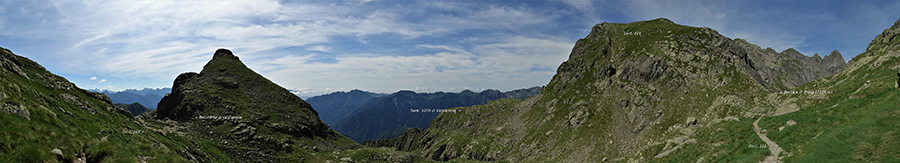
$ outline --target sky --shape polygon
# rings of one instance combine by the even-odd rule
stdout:
[[[50,71],[66,78],[81,88],[114,90],[171,87],[175,77],[184,72],[200,72],[217,48],[229,48],[251,69],[303,97],[355,89],[388,94],[402,89],[424,92],[496,89],[503,91],[546,85],[555,73],[559,64],[566,60],[575,42],[588,34],[592,26],[602,22],[625,23],[663,17],[683,25],[711,28],[730,38],[742,38],[761,47],[771,47],[778,51],[793,48],[809,56],[817,53],[823,56],[837,49],[847,61],[863,51],[873,38],[900,18],[900,1],[833,0],[829,1],[789,0],[737,1],[691,0],[663,1],[642,0],[632,1],[594,1],[572,0],[538,1],[405,0],[309,1],[237,0],[215,1],[126,0],[102,1],[0,0],[0,46],[38,62]]]

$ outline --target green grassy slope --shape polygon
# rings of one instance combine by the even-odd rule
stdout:
[[[801,109],[795,112],[763,118],[760,123],[761,128],[768,131],[768,137],[784,149],[782,161],[787,162],[900,162],[900,142],[900,106],[900,92],[897,88],[898,74],[900,67],[900,38],[896,37],[900,31],[900,19],[896,24],[874,39],[867,51],[852,59],[844,70],[837,74],[802,85],[792,90],[796,92],[811,91],[806,93],[773,93],[768,96],[779,96],[774,99],[794,99]],[[731,137],[756,137],[749,126],[753,119],[743,120],[739,122],[724,122],[720,124],[722,130],[710,128],[700,132],[709,134],[701,138],[712,140],[705,143],[692,144],[684,150],[671,154],[675,157],[666,157],[656,161],[660,162],[708,160],[734,161],[728,157],[744,160],[736,162],[749,162],[763,158],[758,154],[746,154],[748,150],[756,151],[768,154],[768,149],[749,148],[749,144],[762,144],[758,142],[746,142],[734,148],[714,147],[712,142],[726,142]],[[722,132],[743,132],[737,135],[723,135]]]
[[[595,26],[591,34],[577,42],[569,60],[563,63],[551,82],[536,96],[522,101],[498,100],[482,106],[454,109],[463,113],[443,113],[434,120],[428,130],[408,134],[381,144],[402,150],[417,152],[435,160],[469,159],[474,160],[516,162],[589,162],[598,160],[627,161],[648,160],[663,152],[676,154],[684,148],[701,141],[712,141],[702,137],[701,132],[728,119],[739,119],[741,124],[746,126],[750,117],[767,114],[772,106],[765,98],[770,89],[758,83],[745,54],[732,40],[710,29],[677,25],[664,19],[623,24],[605,23]],[[758,143],[752,130],[724,132],[736,136],[723,141],[727,147],[737,149],[740,143]],[[737,160],[754,160],[766,154],[757,154],[751,157],[731,158]],[[742,153],[756,153],[759,151],[740,149]]]
[[[71,162],[75,161],[96,162],[138,162],[143,159],[152,162],[242,162],[255,160],[243,160],[221,144],[228,144],[214,137],[197,136],[200,130],[188,130],[190,126],[211,124],[206,122],[184,124],[169,120],[153,120],[153,114],[146,114],[133,118],[130,113],[114,106],[105,95],[80,89],[65,79],[47,71],[40,65],[26,58],[15,55],[8,49],[1,49],[0,54],[0,109],[0,162]],[[307,141],[299,141],[291,145],[292,152],[273,155],[269,161],[285,162],[434,162],[429,159],[407,152],[396,151],[388,148],[366,148],[343,150],[325,150],[334,146],[323,146],[324,142],[335,144],[356,144],[347,138],[340,140],[320,138]],[[228,96],[230,92],[209,92],[211,96]],[[257,132],[262,133],[274,132],[262,125]],[[60,157],[53,153],[56,148],[61,153]],[[266,87],[266,89],[284,89],[279,87]],[[252,98],[237,98],[252,102]],[[273,103],[268,105],[287,105]],[[256,83],[263,82],[256,79]]]
[[[795,87],[783,76],[768,76],[775,81],[763,80],[765,74],[756,73],[757,68],[746,54],[746,42],[740,45],[708,28],[681,26],[664,19],[625,24],[605,23],[596,26],[586,38],[579,40],[568,60],[561,65],[553,79],[538,96],[521,101],[495,100],[486,105],[458,108],[456,113],[443,113],[434,120],[428,130],[409,130],[401,137],[366,145],[389,146],[399,150],[416,152],[433,160],[474,160],[508,162],[592,162],[599,161],[682,162],[756,162],[772,155],[764,142],[754,131],[753,122],[762,117],[760,124],[769,138],[786,151],[780,154],[782,161],[831,162],[849,160],[867,162],[892,162],[896,158],[897,120],[897,95],[893,83],[897,80],[898,59],[896,34],[881,34],[867,52],[853,59],[844,70],[836,75]],[[803,68],[789,65],[787,71],[795,71]],[[788,120],[797,125],[787,125]]]
[[[65,79],[49,72],[36,63],[23,57],[17,56],[7,49],[1,50],[4,69],[0,71],[0,102],[4,110],[17,109],[28,113],[28,117],[6,112],[0,113],[0,158],[0,162],[48,162],[63,161],[67,162],[81,158],[89,161],[118,162],[136,162],[139,156],[150,156],[161,162],[187,162],[170,149],[181,143],[173,143],[168,146],[157,143],[172,140],[146,130],[132,121],[132,117],[114,106],[104,95],[79,89]],[[64,154],[59,159],[50,152],[54,149],[58,149]]]

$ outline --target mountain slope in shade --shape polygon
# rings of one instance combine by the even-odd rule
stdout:
[[[496,90],[487,90],[477,93],[466,90],[459,93],[446,93],[442,92],[432,93],[417,93],[410,91],[400,91],[396,93],[378,98],[366,109],[356,114],[340,120],[335,125],[335,130],[357,141],[370,140],[377,140],[382,132],[398,128],[406,128],[410,127],[419,128],[427,128],[430,121],[437,116],[440,110],[456,107],[465,106],[469,106],[486,103],[491,100],[506,98],[502,93]]]
[[[141,103],[124,104],[118,103],[120,104],[115,104],[115,106],[123,109],[130,112],[133,116],[137,116],[143,113],[151,111],[151,110],[148,109],[140,104]]]
[[[318,111],[321,119],[324,122],[330,126],[334,126],[337,121],[344,118],[355,114],[363,110],[368,106],[371,105],[371,100],[378,97],[384,96],[386,94],[381,94],[363,91],[357,89],[347,92],[335,92],[323,95],[315,96],[307,99],[306,101],[314,108]]]
[[[325,123],[336,128],[340,126],[352,126],[361,128],[361,130],[350,129],[344,130],[338,130],[352,138],[359,141],[366,140],[375,140],[383,138],[391,138],[401,134],[409,127],[427,128],[428,124],[437,114],[436,109],[444,109],[451,107],[478,105],[488,103],[482,98],[474,98],[475,93],[468,90],[458,93],[447,93],[443,92],[431,93],[421,93],[405,94],[419,97],[408,97],[412,99],[424,99],[429,104],[420,104],[405,106],[389,106],[379,105],[379,103],[393,103],[388,94],[380,94],[358,90],[353,90],[348,92],[337,92],[313,97],[307,100],[319,113]],[[536,95],[539,91],[540,87],[514,90],[501,93],[495,97],[487,99],[506,98],[508,94],[512,94],[514,98],[523,98]],[[412,114],[391,114],[377,113],[387,110],[391,110],[418,109],[434,109],[436,110],[425,110]],[[396,119],[392,122],[378,123],[380,121],[368,121],[374,118]],[[381,117],[370,117],[378,114]],[[366,134],[358,134],[362,131]],[[402,93],[398,92],[391,95]],[[405,93],[410,91],[401,91]],[[491,90],[487,92],[495,92]],[[433,107],[424,106],[429,105]]]

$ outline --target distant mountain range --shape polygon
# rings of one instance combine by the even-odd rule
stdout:
[[[370,140],[393,137],[402,134],[409,127],[425,129],[434,118],[444,109],[485,104],[489,101],[504,98],[512,98],[523,99],[537,94],[541,87],[533,87],[524,89],[502,92],[495,90],[487,90],[477,93],[467,90],[457,93],[438,92],[434,93],[417,93],[410,91],[401,91],[388,95],[356,90],[345,92],[336,92],[329,94],[312,97],[306,100],[319,112],[319,117],[327,124],[339,132],[357,141]]]
[[[146,108],[151,110],[155,110],[159,101],[168,93],[169,93],[173,90],[170,88],[145,88],[141,90],[131,89],[127,89],[123,91],[116,92],[116,91],[93,89],[89,89],[89,91],[97,92],[102,93],[109,97],[113,103],[118,104],[126,104],[139,103]]]
[[[311,97],[306,100],[309,104],[319,112],[319,116],[322,121],[330,126],[334,126],[337,121],[344,118],[355,114],[365,109],[370,104],[373,99],[387,95],[388,94],[381,94],[354,89],[354,90],[347,92],[340,91],[328,94]]]

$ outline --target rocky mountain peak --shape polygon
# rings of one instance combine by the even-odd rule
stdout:
[[[247,67],[228,49],[218,49],[200,73],[189,72],[181,74],[174,80],[172,92],[166,95],[159,103],[158,108],[152,116],[157,120],[169,119],[179,122],[187,122],[189,130],[196,131],[193,136],[232,142],[222,147],[237,153],[232,154],[248,160],[270,160],[269,155],[243,154],[249,151],[290,152],[290,142],[307,142],[331,149],[339,149],[354,148],[358,146],[349,139],[337,133],[319,119],[318,114],[309,104],[286,89],[270,81]],[[257,133],[256,130],[267,131]]]
[[[232,51],[228,50],[230,49],[220,48],[214,54],[213,59],[222,57],[225,58],[229,58],[237,60],[239,60],[239,58],[237,56],[233,55]]]
[[[877,48],[896,48],[896,46],[894,47],[887,46],[893,43],[894,44],[900,42],[900,37],[897,36],[900,35],[900,19],[898,19],[892,26],[886,29],[879,35],[874,38],[870,43],[867,48],[867,51],[872,50],[876,50],[883,51],[883,50]]]
[[[785,50],[780,53],[789,54],[801,54],[801,55],[803,54],[798,51],[792,48],[789,48]]]
[[[828,55],[827,55],[823,58],[826,63],[845,63],[844,58],[843,58],[841,53],[838,52],[838,50],[834,50]]]

